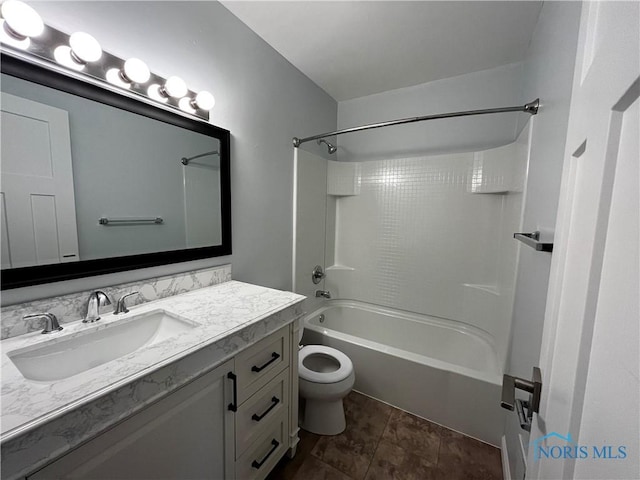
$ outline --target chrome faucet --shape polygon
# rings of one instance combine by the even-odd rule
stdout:
[[[127,308],[125,300],[129,297],[134,295],[138,295],[140,293],[136,291],[137,292],[132,292],[128,294],[122,295],[119,299],[116,304],[116,307],[114,313],[116,315],[127,313],[129,312],[129,309]]]
[[[87,305],[87,313],[82,323],[91,323],[96,321],[100,319],[99,310],[101,306],[110,305],[111,302],[108,296],[103,292],[98,290],[91,293]]]
[[[327,299],[331,299],[331,295],[329,291],[319,290],[317,290],[315,294],[316,297],[323,297]]]
[[[54,333],[63,329],[63,327],[59,325],[57,318],[54,314],[46,312],[48,313],[40,313],[30,314],[23,316],[23,319],[41,318],[45,318],[45,329],[40,333],[47,334]]]

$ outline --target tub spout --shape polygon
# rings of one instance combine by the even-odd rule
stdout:
[[[327,299],[331,299],[331,295],[329,291],[319,290],[317,291],[316,292],[316,297],[323,297]]]

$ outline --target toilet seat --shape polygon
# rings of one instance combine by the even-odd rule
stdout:
[[[351,360],[343,353],[333,348],[322,345],[309,345],[302,348],[299,352],[299,359],[298,363],[299,369],[299,377],[310,382],[323,384],[336,383],[346,379],[353,371],[353,366]],[[334,358],[340,365],[338,369],[332,372],[324,373],[311,370],[304,365],[304,361],[309,355],[320,354]]]

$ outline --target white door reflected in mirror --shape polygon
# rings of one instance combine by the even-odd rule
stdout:
[[[63,110],[2,92],[2,127],[1,131],[2,175],[1,195],[2,269],[78,261],[78,242],[68,113]]]

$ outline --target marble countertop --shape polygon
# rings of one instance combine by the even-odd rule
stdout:
[[[209,355],[208,359],[218,359],[217,363],[258,340],[265,334],[291,321],[302,314],[300,303],[305,297],[289,292],[276,290],[235,281],[224,283],[132,307],[129,313],[116,316],[112,313],[104,314],[96,324],[83,324],[80,320],[66,324],[59,334],[43,335],[38,332],[19,336],[0,342],[2,383],[1,394],[1,437],[4,458],[6,443],[18,443],[12,450],[25,448],[25,442],[15,442],[17,437],[22,437],[45,424],[83,406],[94,408],[90,404],[118,390],[121,397],[124,386],[135,384],[137,380],[153,379],[154,385],[168,382],[172,387],[196,372],[196,366],[189,375],[164,368],[186,357],[195,358],[194,353],[214,348],[220,350],[218,354]],[[26,380],[7,356],[12,351],[47,342],[56,342],[80,335],[92,328],[102,329],[136,315],[160,309],[195,322],[199,325],[159,343],[149,345],[122,357],[68,378],[49,383]],[[277,318],[268,329],[266,321],[292,306],[297,307],[284,318]],[[73,433],[67,443],[72,445],[81,439],[81,435]],[[161,393],[143,396],[143,401],[151,401]],[[117,417],[121,418],[127,412],[119,411]],[[57,430],[69,427],[61,424]],[[36,437],[41,441],[43,432]]]

